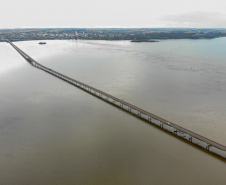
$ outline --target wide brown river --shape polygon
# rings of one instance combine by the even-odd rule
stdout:
[[[110,105],[75,87],[30,65],[8,43],[0,43],[0,185],[7,185],[214,185],[226,185],[226,161],[191,145]],[[155,43],[132,43],[128,41],[46,41],[47,45],[38,45],[39,41],[16,42],[15,44],[38,62],[57,71],[133,104],[150,112],[222,144],[226,146],[226,98],[226,37],[212,40],[165,40]]]

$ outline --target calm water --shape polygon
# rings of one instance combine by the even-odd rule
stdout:
[[[29,65],[12,47],[5,43],[0,43],[0,139],[0,182],[4,185],[12,184],[23,185],[75,185],[119,184],[128,185],[152,184],[161,185],[186,185],[196,184],[200,185],[225,184],[226,180],[225,172],[226,166],[225,162],[181,141],[102,101],[56,78]],[[168,40],[155,43],[131,43],[127,41],[47,41],[47,45],[39,45],[38,41],[16,42],[18,46],[39,62],[53,69],[136,105],[186,128],[226,145],[225,131],[226,127],[226,103],[225,99],[226,85],[226,38],[210,40]]]

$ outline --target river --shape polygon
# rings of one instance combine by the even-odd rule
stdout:
[[[200,185],[225,184],[226,180],[225,171],[226,163],[219,158],[186,143],[120,110],[30,65],[7,43],[0,43],[0,103],[0,164],[1,168],[0,179],[1,184],[34,185],[63,185],[120,184],[136,185],[145,184],[166,185],[185,185],[196,184]],[[59,41],[46,41],[47,45],[38,45],[39,41],[16,42],[15,44],[38,62],[55,70],[133,104],[150,112],[220,143],[226,145],[225,129],[226,111],[225,93],[226,89],[226,37],[210,40],[164,40],[154,43],[132,43],[128,41],[88,41],[83,40]]]

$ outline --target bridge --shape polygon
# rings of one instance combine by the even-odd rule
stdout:
[[[224,158],[226,158],[226,146],[223,145],[209,139],[191,131],[180,126],[176,124],[164,119],[149,112],[127,102],[117,98],[100,90],[97,89],[86,84],[71,78],[56,71],[52,69],[46,67],[37,62],[24,52],[12,43],[8,42],[14,48],[33,66],[50,74],[58,78],[67,82],[72,85],[77,87],[83,90],[88,93],[93,95],[131,114],[138,117],[143,120],[161,128],[162,129],[174,134],[177,136],[182,138],[193,144],[206,149],[206,150]]]

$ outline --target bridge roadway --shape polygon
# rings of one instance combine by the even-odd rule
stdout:
[[[142,119],[158,126],[162,128],[163,129],[175,134],[180,137],[207,150],[220,156],[224,158],[226,158],[226,146],[220,144],[207,138],[200,135],[184,128],[180,126],[166,120],[149,112],[144,110],[129,103],[106,93],[88,85],[84,83],[78,81],[60,73],[53,70],[42,65],[37,62],[24,52],[16,46],[13,43],[9,42],[11,45],[13,47],[32,65],[65,81],[91,94],[98,97],[103,100],[120,108],[132,114],[137,116]]]

